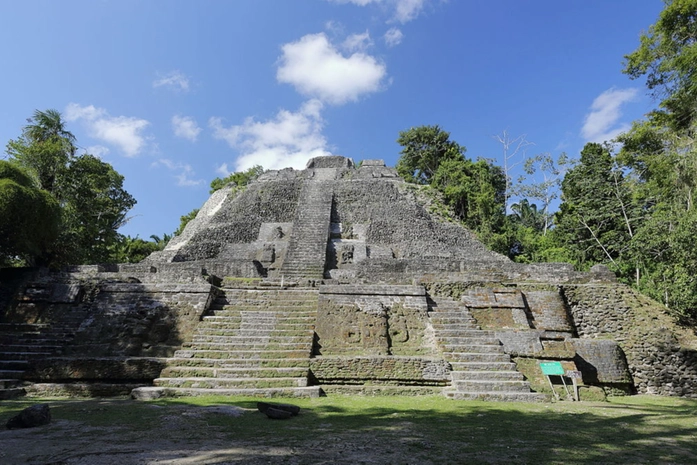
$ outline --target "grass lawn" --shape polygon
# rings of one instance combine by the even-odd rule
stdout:
[[[316,399],[273,399],[302,406],[301,416],[285,420],[270,420],[255,410],[257,399],[221,397],[182,398],[143,402],[120,399],[25,399],[0,402],[0,420],[4,422],[24,407],[40,402],[49,403],[54,421],[48,426],[24,430],[0,431],[0,463],[69,464],[145,463],[150,464],[296,463],[509,464],[697,464],[697,400],[640,396],[612,398],[609,402],[561,402],[550,404],[501,403],[454,401],[439,397],[375,397],[334,396]],[[238,417],[209,407],[222,405],[244,408]]]

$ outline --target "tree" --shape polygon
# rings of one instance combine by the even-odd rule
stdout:
[[[508,253],[508,240],[506,236],[505,199],[505,177],[502,169],[483,159],[475,161],[465,158],[465,147],[449,139],[449,133],[436,126],[422,126],[400,132],[399,143],[403,146],[402,155],[397,164],[397,171],[406,181],[418,184],[427,184],[441,193],[446,204],[452,208],[456,216],[464,225],[477,234],[484,243],[494,250],[504,253]]]
[[[224,178],[215,178],[210,185],[211,188],[210,193],[211,194],[229,184],[233,184],[238,187],[242,187],[257,179],[264,171],[263,167],[259,165],[256,165],[244,171],[231,173],[231,174]]]
[[[583,268],[599,263],[610,262],[617,271],[621,268],[618,258],[627,250],[637,219],[636,207],[632,200],[628,186],[621,171],[616,167],[612,156],[608,148],[596,143],[588,143],[582,151],[580,161],[575,167],[568,171],[562,182],[562,202],[556,216],[557,233],[563,237],[567,248],[574,252],[574,262]]]
[[[448,159],[442,162],[432,178],[431,185],[442,193],[447,204],[452,207],[456,215],[469,229],[487,236],[500,232],[505,221],[504,198],[505,180],[501,169],[482,159],[475,162],[463,158],[459,160],[453,159]]]
[[[633,52],[625,57],[625,67],[623,71],[632,78],[646,77],[646,84],[655,97],[663,99],[660,104],[661,110],[655,111],[651,118],[661,120],[674,130],[684,130],[691,127],[697,116],[697,0],[665,0],[666,5],[655,24],[649,27],[648,32],[641,34],[639,47]]]
[[[398,172],[406,181],[419,184],[429,184],[441,164],[447,160],[462,161],[466,148],[449,139],[450,134],[437,126],[421,126],[400,132],[397,142],[402,146],[401,156],[396,166]]]
[[[75,137],[66,130],[58,112],[54,110],[43,112],[36,110],[33,117],[28,120],[30,124],[24,127],[22,134],[18,139],[9,141],[6,151],[9,156],[15,161],[26,168],[37,179],[38,187],[56,195],[57,180],[65,176],[65,168],[76,152]]]
[[[109,261],[110,254],[109,245],[116,242],[121,238],[117,230],[127,222],[127,213],[137,202],[123,187],[123,176],[114,170],[112,166],[91,155],[86,154],[74,158],[68,166],[66,172],[66,177],[60,185],[62,199],[64,203],[64,231],[62,235],[63,249],[69,254],[63,259],[79,263],[99,263]]]
[[[553,217],[550,211],[551,203],[558,198],[563,171],[568,163],[568,158],[565,153],[561,154],[556,162],[550,153],[541,153],[525,160],[524,165],[524,170],[527,176],[542,176],[537,182],[524,184],[525,176],[519,177],[516,188],[514,189],[515,193],[523,197],[526,202],[530,199],[539,200],[542,208],[538,211],[543,215],[544,223],[541,233],[545,236],[551,225]]]
[[[161,239],[158,235],[151,235],[150,237],[157,247],[157,250],[163,250],[167,245],[168,243],[172,238],[174,236],[166,233],[164,233]]]
[[[547,215],[544,209],[538,210],[537,205],[529,203],[528,199],[522,199],[522,200],[511,205],[512,214],[511,216],[514,222],[524,227],[533,229],[533,230],[541,233],[545,230],[547,223]]]
[[[69,263],[85,264],[106,261],[110,256],[110,247],[120,239],[117,229],[127,220],[126,215],[136,202],[134,198],[123,189],[123,177],[110,165],[89,154],[76,156],[75,136],[66,129],[59,112],[51,109],[44,112],[36,111],[18,139],[9,141],[6,149],[10,161],[26,170],[35,181],[38,188],[52,196],[61,208],[60,236],[50,245],[46,245],[41,252],[42,260],[54,266]]]
[[[503,172],[506,180],[504,194],[506,210],[507,212],[509,207],[508,202],[512,194],[511,179],[510,173],[513,168],[521,162],[519,161],[515,162],[514,159],[524,154],[527,147],[534,144],[528,141],[525,134],[512,138],[508,133],[506,129],[500,134],[493,137],[501,144],[502,148]]]
[[[41,264],[40,258],[43,252],[54,242],[58,235],[60,222],[60,209],[58,203],[48,192],[38,189],[29,175],[19,167],[0,159],[0,265],[6,265],[18,261],[30,265]]]
[[[198,213],[200,209],[194,209],[187,214],[180,217],[180,224],[178,228],[174,233],[175,236],[181,235],[185,228],[188,223],[195,218]]]

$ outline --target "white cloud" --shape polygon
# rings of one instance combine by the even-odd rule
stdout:
[[[291,84],[302,94],[316,98],[328,103],[339,104],[357,100],[361,95],[378,91],[386,74],[386,66],[370,55],[357,52],[345,58],[329,41],[324,33],[305,35],[299,41],[286,44],[282,47],[283,53],[277,73],[278,82]]]
[[[188,92],[190,88],[189,79],[184,74],[177,70],[175,70],[164,75],[155,80],[152,84],[154,88],[163,87],[167,88],[167,89],[179,92]]]
[[[162,158],[152,164],[152,167],[163,166],[172,171],[179,171],[179,173],[174,175],[175,179],[177,179],[177,185],[183,187],[192,187],[204,184],[206,182],[201,179],[192,179],[195,173],[191,165],[173,161],[165,158]]]
[[[89,105],[84,107],[74,103],[69,103],[64,113],[66,121],[75,121],[82,120],[89,132],[91,137],[119,147],[127,157],[133,157],[139,154],[144,148],[146,144],[146,138],[142,134],[143,130],[150,124],[147,120],[123,116],[111,117],[106,110]]]
[[[383,1],[384,0],[327,0],[331,2],[343,4],[350,3],[360,6],[365,6],[371,3],[379,3]]]
[[[384,8],[390,11],[391,16],[391,21],[395,21],[404,24],[413,20],[419,16],[428,0],[327,0],[334,3],[345,4],[350,3],[359,6],[366,6],[371,4],[380,5]]]
[[[321,115],[323,104],[317,100],[311,100],[304,103],[297,113],[281,109],[273,119],[261,122],[248,118],[240,125],[224,127],[221,118],[213,117],[208,122],[214,133],[214,137],[227,141],[231,147],[239,150],[241,154],[235,162],[235,171],[245,170],[259,164],[266,169],[278,169],[286,167],[303,168],[311,157],[330,155],[326,139],[322,134],[323,122]],[[226,163],[217,168],[219,173],[230,172]]]
[[[96,157],[101,159],[110,152],[109,148],[99,145],[93,145],[95,146],[90,146],[85,148],[85,152],[86,154],[90,154]]]
[[[229,170],[228,163],[222,163],[221,165],[217,167],[215,171],[223,177],[223,178],[229,176],[233,171]]]
[[[342,44],[343,49],[350,53],[355,52],[360,52],[364,51],[368,48],[373,45],[370,35],[367,30],[364,34],[353,34],[347,37]]]
[[[389,47],[393,47],[400,44],[402,41],[404,36],[400,29],[393,27],[386,32],[383,37],[387,46]]]
[[[172,116],[172,125],[175,136],[179,137],[195,142],[201,131],[201,129],[193,118],[178,115]]]
[[[638,92],[636,88],[621,89],[611,88],[598,96],[593,102],[591,106],[591,111],[586,116],[583,126],[581,130],[581,134],[586,141],[595,142],[599,142],[608,141],[614,138],[619,134],[629,129],[629,123],[618,123],[622,115],[621,106],[634,100]]]
[[[421,12],[427,0],[397,0],[393,1],[395,10],[394,19],[400,23],[404,24],[417,18]]]

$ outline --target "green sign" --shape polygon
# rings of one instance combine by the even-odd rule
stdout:
[[[553,375],[565,375],[565,370],[560,362],[541,362],[540,367],[544,375],[548,376]]]

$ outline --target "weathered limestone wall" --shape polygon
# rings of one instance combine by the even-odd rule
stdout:
[[[693,397],[697,398],[697,341],[694,335],[677,327],[661,306],[626,286],[617,284],[589,284],[585,285],[563,285],[562,289],[579,337],[583,339],[611,339],[617,342],[625,354],[636,389],[640,393]],[[589,354],[585,347],[577,346],[579,356],[584,357]]]
[[[435,346],[431,340],[432,334],[427,315],[428,307],[424,287],[408,286],[379,286],[375,285],[355,286],[320,286],[320,293],[316,325],[317,343],[317,354],[327,356],[335,355],[350,356],[373,355],[425,355],[434,354]]]
[[[612,341],[582,340],[578,338],[565,301],[558,285],[533,283],[510,283],[506,286],[489,282],[485,288],[481,282],[434,282],[427,286],[429,293],[453,298],[465,305],[480,327],[493,331],[504,347],[504,351],[516,361],[518,370],[525,375],[536,390],[547,390],[547,382],[541,374],[539,363],[543,361],[560,361],[566,370],[580,370],[583,374],[585,384],[599,386],[610,393],[618,388],[623,392],[630,391],[631,381],[624,356],[618,345]]]
[[[26,287],[17,304],[8,310],[4,317],[4,322],[16,322],[43,323],[74,335],[62,349],[62,355],[68,356],[111,357],[132,357],[169,356],[185,341],[189,340],[200,318],[215,296],[215,289],[209,284],[166,284],[91,282],[43,282],[33,283]]]
[[[321,384],[363,384],[367,383],[387,385],[447,385],[450,381],[450,366],[445,360],[416,357],[374,356],[372,357],[355,357],[351,358],[335,357],[318,357],[310,360],[310,369],[313,377]]]
[[[190,340],[194,330],[203,313],[207,309],[215,295],[212,285],[119,283],[111,284],[105,283],[100,286],[87,318],[81,324],[77,332],[69,353],[97,356],[170,356],[186,341]]]
[[[222,258],[251,258],[256,255],[261,244],[251,244],[260,241],[260,230],[263,236],[262,225],[266,223],[278,223],[283,224],[292,223],[294,219],[299,195],[302,184],[300,177],[281,181],[273,180],[253,183],[237,194],[228,196],[205,223],[197,226],[193,233],[188,233],[191,237],[183,244],[176,244],[165,249],[163,257],[168,253],[173,256],[170,260],[177,262]],[[153,257],[151,261],[157,261],[159,256]],[[170,253],[175,246],[176,253]],[[287,236],[287,231],[282,233]]]

